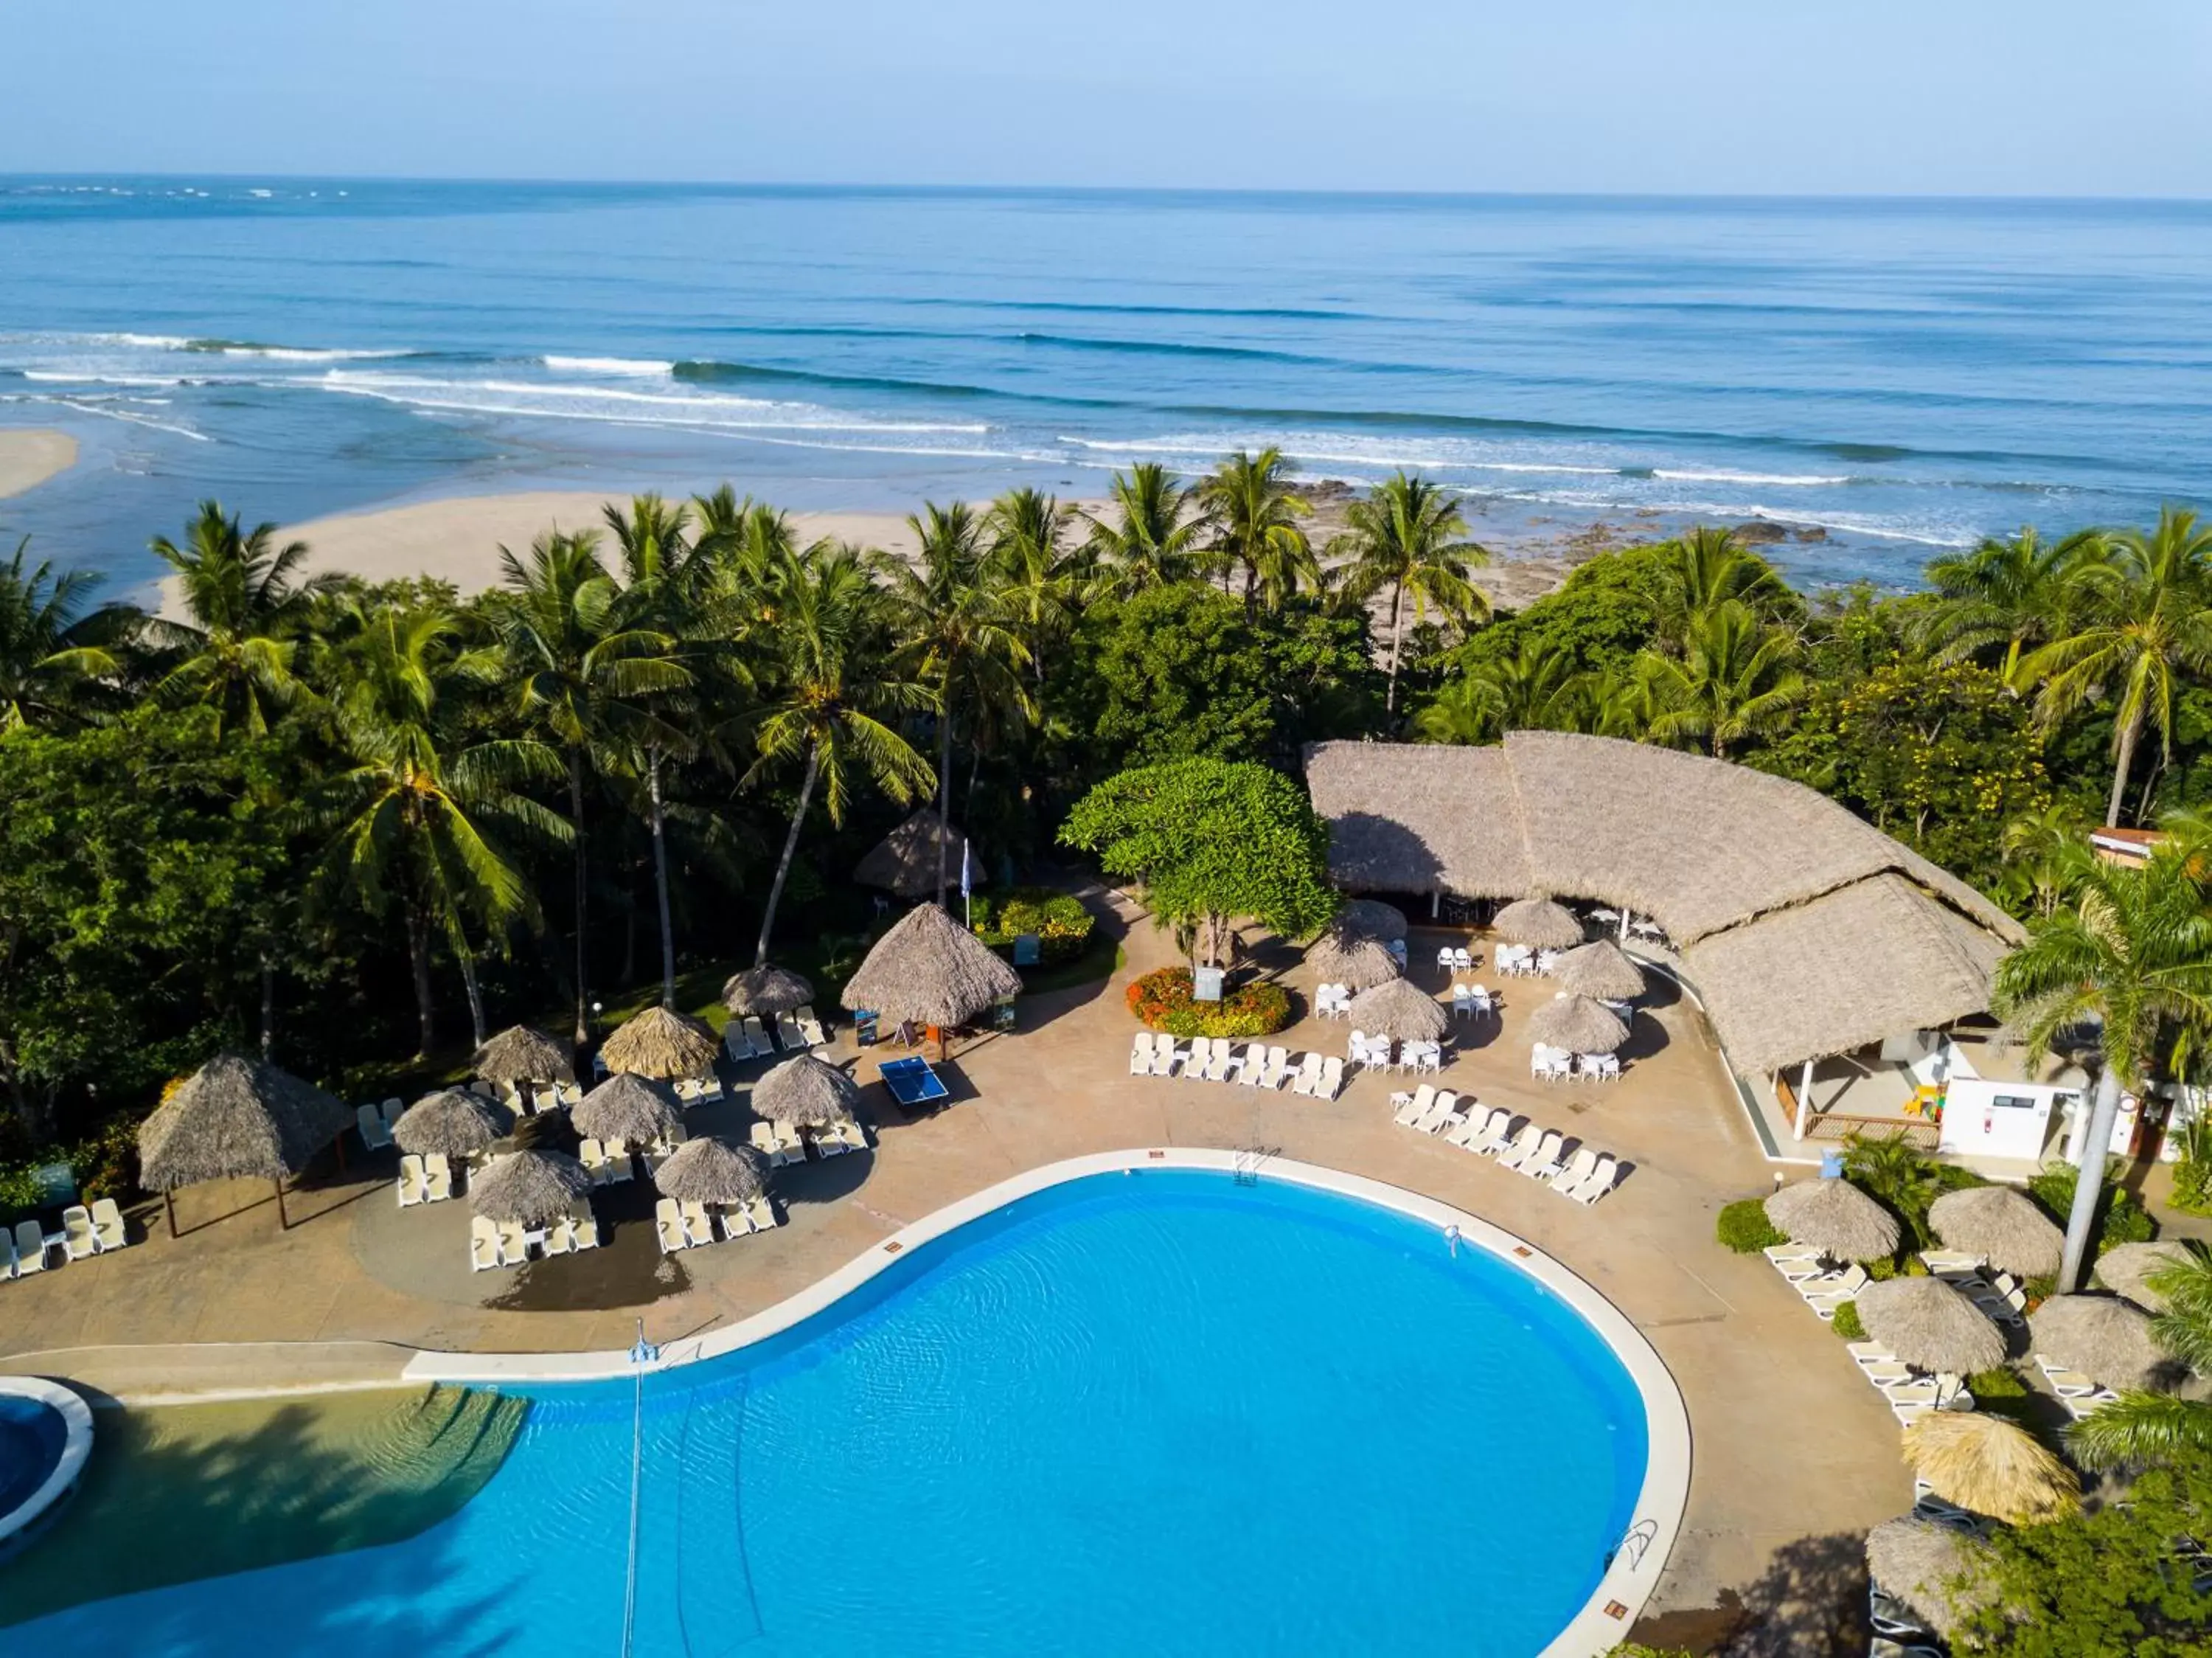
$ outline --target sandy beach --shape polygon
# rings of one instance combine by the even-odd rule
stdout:
[[[46,429],[0,430],[0,498],[24,492],[75,466],[78,452],[76,441],[66,433]]]

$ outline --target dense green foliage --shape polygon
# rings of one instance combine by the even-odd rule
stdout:
[[[2117,1169],[2108,1169],[2105,1186],[2095,1213],[2099,1252],[2121,1243],[2148,1241],[2155,1238],[2159,1228],[2136,1197],[2117,1183]],[[2076,1190],[2077,1171],[2069,1165],[2054,1164],[2031,1179],[2027,1185],[2030,1194],[2063,1225],[2070,1212]]]
[[[1723,1247],[1740,1254],[1755,1253],[1788,1242],[1787,1235],[1776,1227],[1766,1216],[1762,1199],[1743,1199],[1724,1205],[1716,1219],[1717,1240]]]
[[[972,927],[978,936],[994,948],[1008,948],[1023,934],[1037,936],[1041,960],[1054,963],[1070,960],[1081,954],[1095,929],[1097,917],[1073,895],[1039,887],[1018,887],[1000,895],[977,893],[972,900]]]
[[[1190,968],[1171,966],[1139,977],[1129,984],[1125,997],[1133,1014],[1147,1027],[1180,1037],[1254,1038],[1274,1033],[1290,1023],[1291,1004],[1288,992],[1273,981],[1261,980],[1225,991],[1219,1002],[1203,1003],[1194,1000],[1194,978]]]
[[[1838,1303],[1829,1321],[1832,1332],[1839,1339],[1849,1342],[1864,1341],[1867,1338],[1866,1331],[1857,1312],[1855,1301],[1846,1300]]]

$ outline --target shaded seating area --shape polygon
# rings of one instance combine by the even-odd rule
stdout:
[[[756,1115],[770,1129],[778,1161],[796,1161],[789,1149],[796,1144],[800,1157],[810,1149],[819,1159],[868,1149],[868,1142],[856,1116],[860,1087],[843,1070],[805,1053],[785,1061],[766,1072],[754,1088],[751,1103]]]
[[[1614,1080],[1621,1074],[1616,1051],[1627,1042],[1631,1030],[1626,1021],[1606,1004],[1589,997],[1562,991],[1533,1013],[1526,1023],[1532,1046],[1531,1075],[1543,1081]]]
[[[660,1251],[665,1254],[774,1229],[781,1222],[769,1198],[763,1161],[752,1152],[708,1137],[684,1143],[653,1177],[661,1195],[655,1203],[655,1224]]]
[[[393,1137],[402,1151],[398,1199],[401,1205],[445,1200],[455,1195],[455,1167],[465,1172],[488,1160],[493,1144],[512,1131],[514,1118],[507,1109],[466,1090],[447,1088],[428,1094],[406,1110],[395,1126]]]
[[[238,1054],[222,1054],[209,1061],[149,1116],[137,1131],[142,1186],[162,1193],[172,1237],[177,1234],[173,1193],[179,1187],[223,1179],[267,1179],[274,1188],[281,1228],[289,1229],[284,1182],[299,1175],[325,1148],[336,1147],[343,1167],[343,1133],[355,1124],[353,1116],[336,1097],[270,1064]]]
[[[872,1010],[884,1024],[925,1031],[944,1055],[948,1032],[969,1025],[1002,1002],[1019,995],[1022,981],[1013,967],[933,903],[923,903],[899,920],[876,942],[840,994],[846,1009]]]
[[[813,986],[803,975],[772,964],[765,964],[732,976],[723,986],[723,1003],[732,1015],[724,1032],[724,1048],[732,1063],[742,1064],[784,1052],[800,1051],[827,1044],[830,1032],[812,1007]]]
[[[665,1008],[652,1007],[633,1017],[605,1039],[594,1060],[595,1069],[605,1075],[624,1074],[664,1081],[711,1076],[718,1045],[713,1032],[702,1021]]]
[[[598,1220],[590,1209],[591,1178],[579,1161],[562,1153],[533,1148],[495,1158],[472,1186],[469,1199],[472,1216],[470,1239],[471,1265],[476,1270],[517,1266],[536,1255],[544,1258],[598,1247],[601,1240]]]

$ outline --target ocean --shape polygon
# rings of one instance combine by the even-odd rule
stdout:
[[[0,527],[64,564],[103,566],[128,590],[151,576],[147,537],[175,530],[200,497],[285,523],[386,502],[548,485],[690,489],[724,480],[790,508],[900,508],[1030,483],[1085,497],[1138,459],[1196,472],[1229,448],[1279,443],[1302,477],[1363,485],[1405,466],[1463,491],[1480,536],[1537,550],[1601,522],[1613,539],[1691,520],[1789,526],[1771,552],[1799,582],[1910,585],[1928,558],[1996,532],[2147,521],[2166,500],[2212,504],[2212,203],[1553,198],[734,187],[233,179],[0,177],[0,425],[60,426],[81,441],[80,466],[0,506]]]

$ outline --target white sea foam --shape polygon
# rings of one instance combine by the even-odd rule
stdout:
[[[210,436],[188,426],[161,421],[107,405],[94,404],[64,396],[51,396],[30,399],[69,408],[80,412],[171,433],[197,442],[210,442],[214,441]]]
[[[463,381],[332,369],[319,383],[332,391],[450,412],[714,430],[808,430],[890,434],[981,436],[991,430],[987,424],[872,420],[805,403],[787,403],[714,393],[647,393],[605,386],[495,380]]]
[[[1847,485],[1853,481],[1850,475],[1807,475],[1752,473],[1725,471],[1696,471],[1654,468],[1651,472],[1653,479],[1668,481],[1700,482],[1784,486],[1830,486]]]
[[[673,362],[610,357],[547,355],[541,359],[545,367],[556,372],[568,372],[644,377],[661,377],[672,374]]]

